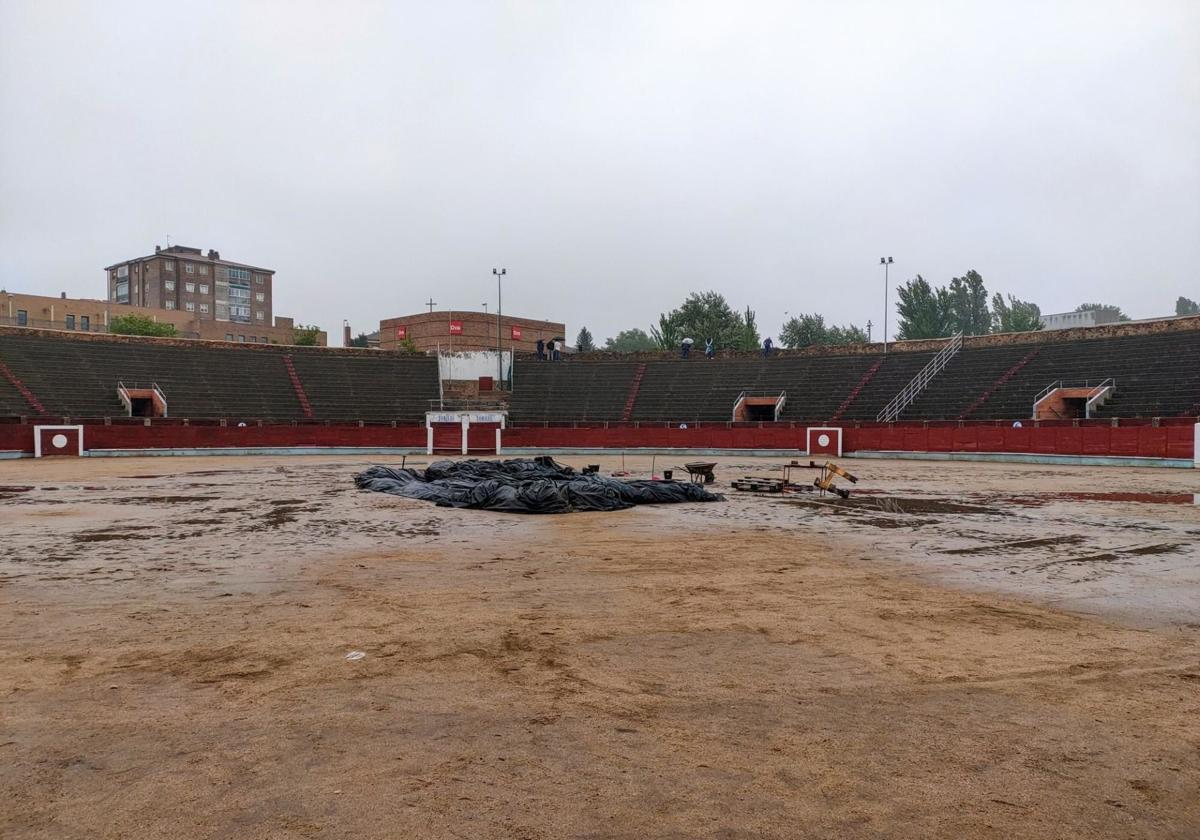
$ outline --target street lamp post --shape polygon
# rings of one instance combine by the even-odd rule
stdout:
[[[497,278],[498,296],[497,321],[498,381],[501,386],[503,385],[503,367],[501,326],[502,308],[502,277],[507,274],[505,268],[493,268],[492,273]]]
[[[884,354],[888,352],[888,297],[889,291],[888,286],[889,282],[888,277],[888,271],[889,267],[893,262],[893,257],[880,257],[880,264],[884,266],[885,270],[885,317],[883,331]]]

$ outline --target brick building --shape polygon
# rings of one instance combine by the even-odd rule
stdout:
[[[441,350],[468,351],[495,350],[497,346],[497,315],[487,313],[455,310],[423,313],[380,320],[379,346],[386,350],[397,350],[407,338],[422,352]],[[531,319],[503,314],[500,319],[499,331],[504,351],[513,350],[518,353],[535,351],[537,340],[566,339],[564,323]]]
[[[111,318],[132,314],[142,315],[156,322],[173,324],[182,338],[267,344],[295,344],[293,318],[279,316],[268,322],[255,320],[253,324],[197,318],[192,311],[117,304],[110,300],[69,298],[64,293],[57,297],[18,293],[0,289],[0,326],[14,326],[77,332],[106,333]],[[326,332],[318,332],[317,343],[323,347],[327,342]]]
[[[195,320],[227,322],[238,327],[234,331],[240,333],[257,326],[268,327],[272,325],[272,293],[274,270],[221,259],[217,251],[180,246],[156,247],[154,254],[123,261],[106,267],[109,300],[116,305],[185,312]]]

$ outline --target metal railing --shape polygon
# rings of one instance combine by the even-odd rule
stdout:
[[[954,335],[945,347],[940,350],[922,369],[877,415],[876,422],[893,422],[905,408],[911,404],[924,389],[961,349],[964,337],[961,332]]]
[[[429,411],[479,411],[483,412],[507,410],[508,406],[506,402],[491,400],[465,399],[431,399],[427,401],[429,405]]]
[[[1109,377],[1096,386],[1089,392],[1085,406],[1085,419],[1091,419],[1093,406],[1097,404],[1103,405],[1116,386],[1115,378]]]
[[[164,391],[154,382],[146,384],[140,383],[127,383],[118,380],[117,389],[118,395],[124,406],[128,416],[133,416],[132,401],[129,390],[151,390],[162,406],[162,417],[168,417],[168,406]]]
[[[774,418],[777,422],[781,414],[786,403],[787,396],[786,391],[775,392],[771,391],[753,392],[741,391],[735,400],[731,415],[731,422],[739,422],[737,418],[739,409],[747,398],[756,397],[770,397],[775,399],[774,408]]]
[[[1112,377],[1108,377],[1093,386],[1091,380],[1085,380],[1079,385],[1064,385],[1063,380],[1054,381],[1043,389],[1033,400],[1031,418],[1037,419],[1039,405],[1053,393],[1064,388],[1086,388],[1090,389],[1086,395],[1085,412],[1085,419],[1090,419],[1093,406],[1102,399],[1106,399],[1116,387],[1116,380]]]

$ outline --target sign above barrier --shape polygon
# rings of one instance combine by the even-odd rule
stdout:
[[[407,330],[406,326],[397,326],[396,329],[396,339],[402,341],[407,338]]]
[[[450,327],[449,331],[450,335],[463,335],[463,322],[459,320],[457,321],[450,321]]]
[[[512,326],[510,335],[512,340],[521,340],[522,336],[522,331],[520,327]]]

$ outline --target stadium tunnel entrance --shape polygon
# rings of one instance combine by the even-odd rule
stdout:
[[[772,394],[750,394],[746,392],[742,392],[735,401],[731,418],[733,422],[775,422],[779,420],[786,402],[786,392],[780,392]]]

